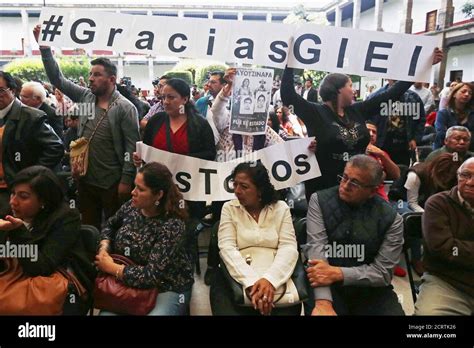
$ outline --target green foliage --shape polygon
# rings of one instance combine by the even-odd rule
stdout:
[[[42,62],[40,58],[19,58],[21,59],[16,59],[6,65],[4,70],[21,79],[24,81],[30,81],[35,80],[48,81]],[[79,76],[87,77],[91,68],[87,57],[70,57],[64,58],[58,58],[58,63],[64,76],[69,79],[78,80]]]
[[[171,78],[178,78],[182,79],[188,83],[190,85],[194,84],[193,83],[193,80],[192,75],[190,71],[181,71],[173,70],[165,73],[165,74]]]
[[[304,70],[303,77],[303,79],[308,77],[309,75],[313,81],[313,86],[316,88],[318,88],[321,82],[328,73],[326,72],[311,70]],[[305,82],[303,81],[302,81],[303,83]]]
[[[196,78],[195,82],[198,87],[201,89],[208,77],[208,73],[213,71],[217,71],[217,70],[225,72],[228,67],[227,65],[221,64],[216,63],[216,64],[207,65],[202,67],[196,71]]]
[[[474,18],[474,3],[473,3],[469,1],[465,3],[464,4],[462,8],[462,13],[463,13],[469,18]]]
[[[199,69],[200,64],[199,61],[192,59],[182,59],[173,67],[172,71],[188,71],[190,72],[192,77],[192,81],[195,81],[196,77],[196,70]]]
[[[192,77],[192,81],[201,89],[207,78],[207,74],[209,71],[220,70],[226,71],[227,66],[218,62],[209,60],[191,59],[182,59],[170,72],[181,71],[187,71],[191,73]]]

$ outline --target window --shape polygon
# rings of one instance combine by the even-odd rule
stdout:
[[[436,30],[437,14],[437,10],[433,10],[435,11],[428,12],[426,16],[426,24],[425,31],[428,32],[434,31]]]

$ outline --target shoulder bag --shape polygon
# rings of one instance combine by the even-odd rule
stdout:
[[[72,176],[76,178],[81,177],[86,175],[88,167],[88,156],[89,146],[98,128],[107,115],[109,111],[118,99],[117,97],[109,106],[101,118],[98,122],[89,139],[81,137],[70,143],[70,164],[71,168]]]
[[[142,289],[130,287],[125,284],[112,275],[104,273],[100,273],[95,280],[95,285],[93,294],[94,302],[94,307],[100,309],[115,313],[131,315],[146,315],[155,307],[157,298],[159,293],[157,288],[149,289]],[[124,256],[115,254],[110,254],[115,263],[123,265],[137,265],[133,261]]]
[[[308,299],[308,290],[309,284],[303,264],[299,255],[292,275],[287,282],[274,291],[274,305],[277,307],[288,307],[302,302]],[[270,268],[273,263],[276,253],[276,249],[261,247],[249,247],[240,250],[241,255],[252,268],[261,276]],[[232,289],[233,297],[233,302],[238,305],[245,306],[252,306],[251,299],[248,297],[242,284],[238,283],[229,273],[223,261],[220,263],[224,277]]]

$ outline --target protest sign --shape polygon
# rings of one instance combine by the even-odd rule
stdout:
[[[290,67],[409,81],[429,81],[431,69],[433,52],[438,40],[435,36],[400,34],[361,30],[312,24],[294,25],[275,23],[153,16],[120,14],[106,12],[51,8],[43,8],[40,18],[41,30],[39,44],[47,46],[68,47],[110,50],[122,53],[129,52],[156,55],[219,60],[231,63],[252,64],[279,68]]]
[[[271,91],[273,80],[273,70],[267,69],[251,69],[237,68],[233,87],[231,105],[230,133],[252,135],[265,134],[271,95]]]
[[[145,162],[160,162],[167,166],[173,175],[174,180],[186,200],[193,201],[222,201],[236,198],[229,183],[231,173],[238,163],[244,162],[261,161],[269,172],[270,180],[277,190],[293,187],[299,183],[320,176],[321,174],[315,155],[307,149],[313,138],[305,138],[271,146],[255,152],[239,159],[226,162],[219,162],[203,160],[156,149],[141,142],[137,142],[137,152]]]

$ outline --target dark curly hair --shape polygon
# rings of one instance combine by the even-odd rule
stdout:
[[[160,215],[178,218],[185,220],[188,218],[188,214],[186,206],[181,205],[185,202],[182,195],[173,181],[171,172],[169,170],[165,165],[157,162],[149,162],[138,170],[138,173],[143,174],[143,178],[146,186],[155,194],[162,190],[163,192],[163,196],[160,200],[159,211]]]
[[[237,165],[230,176],[233,181],[238,173],[246,173],[257,188],[257,189],[261,194],[261,202],[263,206],[266,206],[278,202],[278,194],[270,180],[269,176],[268,171],[264,165],[259,161],[254,162],[244,162]]]

